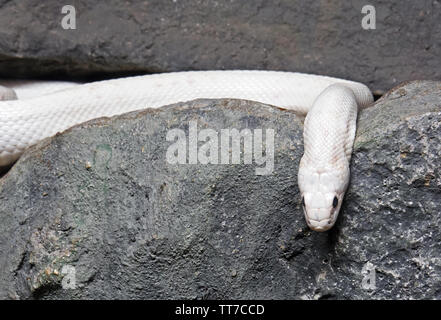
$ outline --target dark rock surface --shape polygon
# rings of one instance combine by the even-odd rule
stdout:
[[[64,30],[60,24],[64,16],[60,11],[64,4],[54,0],[44,1],[25,0],[17,1],[0,0],[0,77],[79,77],[93,74],[134,73],[219,69],[266,69],[315,73],[361,81],[375,91],[383,92],[403,81],[419,79],[441,80],[440,58],[441,54],[441,4],[438,0],[402,1],[379,0],[372,2],[376,9],[376,30],[363,30],[361,8],[368,3],[364,0],[346,1],[294,1],[290,0],[192,1],[119,1],[115,0],[73,1],[77,16],[75,30]]]
[[[352,180],[336,226],[327,233],[310,232],[305,224],[298,195],[297,180],[298,163],[303,150],[301,120],[294,113],[253,102],[234,100],[199,100],[154,110],[149,109],[110,119],[99,119],[71,129],[28,150],[15,166],[0,181],[0,297],[9,299],[94,298],[173,298],[350,299],[441,298],[441,149],[441,82],[419,81],[402,85],[390,92],[372,107],[361,112],[352,165]],[[274,129],[274,171],[268,175],[255,175],[256,164],[169,164],[166,160],[167,149],[173,143],[166,141],[167,132],[174,127],[187,131],[190,121],[197,121],[199,130],[209,128],[218,131],[225,128]]]

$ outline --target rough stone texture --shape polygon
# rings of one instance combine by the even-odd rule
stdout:
[[[342,1],[242,0],[238,1],[182,0],[119,1],[115,0],[71,1],[77,11],[77,30],[63,30],[61,8],[65,3],[51,0],[47,1],[24,0],[18,1],[0,0],[0,77],[65,77],[98,75],[109,76],[113,73],[156,72],[209,69],[267,69],[316,73],[361,81],[377,92],[383,92],[403,81],[418,79],[441,80],[440,58],[441,54],[441,4],[438,0],[404,1],[381,0],[368,2],[364,0]],[[368,3],[376,6],[376,30],[364,30],[361,26],[362,15],[361,8]]]
[[[301,209],[297,184],[298,162],[303,151],[301,119],[293,113],[257,103],[237,100],[201,100],[158,109],[132,113],[117,118],[96,120],[69,130],[30,149],[0,182],[0,298],[20,299],[81,298],[207,298],[350,299],[441,298],[441,105],[441,82],[422,81],[405,84],[390,92],[372,107],[361,112],[352,165],[352,181],[336,225],[331,231],[324,233],[311,232],[306,226]],[[275,129],[275,167],[272,175],[255,176],[256,165],[171,165],[166,160],[166,150],[173,143],[166,141],[166,132],[172,128],[188,129],[189,120],[197,120],[199,128]],[[62,284],[67,278],[61,271],[68,266],[75,267],[76,289],[65,289]],[[370,287],[363,269],[367,266],[376,270],[376,289]]]

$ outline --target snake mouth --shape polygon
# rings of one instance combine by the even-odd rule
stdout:
[[[327,214],[329,210],[321,209],[309,210],[310,212],[305,208],[304,211],[305,219],[309,228],[315,231],[322,232],[326,231],[330,229],[331,229],[335,222],[335,218],[333,213],[331,210],[331,215]]]
[[[306,217],[306,220],[309,228],[315,231],[322,232],[329,230],[333,225],[334,224],[332,220],[332,218],[330,218],[319,220],[309,219],[311,218]]]
[[[304,207],[304,211],[305,219],[308,225],[312,230],[317,231],[327,231],[333,226],[335,221],[333,212],[335,211],[330,208],[315,208],[313,209]]]
[[[341,196],[336,195],[335,193],[324,195],[320,194],[314,198],[312,202],[310,197],[308,206],[308,198],[305,202],[305,194],[302,195],[302,205],[305,219],[309,228],[315,231],[322,232],[326,231],[332,228],[336,222],[340,207],[341,201]],[[328,201],[323,201],[324,198]],[[317,195],[318,193],[312,194]]]

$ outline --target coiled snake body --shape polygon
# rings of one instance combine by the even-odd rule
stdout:
[[[304,154],[299,165],[298,182],[306,221],[310,228],[317,231],[326,231],[334,225],[349,181],[349,165],[356,128],[357,110],[368,105],[374,100],[370,91],[364,84],[329,77],[298,73],[267,71],[193,71],[160,74],[123,78],[82,84],[51,82],[0,82],[0,103],[0,166],[9,165],[19,158],[26,148],[44,138],[51,136],[72,126],[98,117],[112,116],[149,107],[153,108],[198,98],[231,98],[252,100],[294,110],[306,114],[304,126]]]

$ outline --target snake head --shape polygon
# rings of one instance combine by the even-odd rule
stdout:
[[[313,230],[321,232],[329,230],[336,222],[341,206],[343,198],[349,182],[349,167],[336,169],[318,170],[301,164],[299,170],[298,179],[302,200],[302,205],[306,221],[309,227]]]

